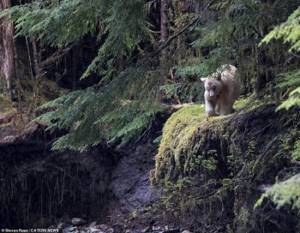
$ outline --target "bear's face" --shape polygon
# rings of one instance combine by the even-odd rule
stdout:
[[[207,78],[205,79],[200,79],[204,82],[205,92],[205,97],[209,100],[213,100],[217,99],[221,91],[222,85],[222,84],[219,80],[212,78]]]

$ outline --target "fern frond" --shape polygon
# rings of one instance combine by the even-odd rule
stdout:
[[[300,6],[298,9],[294,11],[292,15],[289,17],[287,21],[276,27],[268,34],[267,34],[261,42],[260,45],[269,43],[273,40],[277,40],[281,39],[284,43],[288,43],[290,46],[290,51],[296,51],[300,52]]]

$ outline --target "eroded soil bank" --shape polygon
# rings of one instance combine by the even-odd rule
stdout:
[[[10,124],[3,124],[1,130],[0,152],[1,162],[0,173],[2,194],[0,196],[0,203],[2,207],[0,211],[0,228],[42,227],[65,227],[67,232],[73,229],[72,218],[80,218],[88,226],[93,221],[109,224],[122,232],[125,228],[125,221],[131,213],[143,206],[148,205],[158,200],[161,194],[161,188],[150,186],[149,173],[155,162],[154,157],[157,150],[157,143],[152,141],[161,134],[162,125],[165,120],[166,116],[158,116],[159,120],[155,121],[142,138],[132,146],[124,148],[112,148],[105,144],[96,147],[86,152],[78,153],[71,151],[59,152],[51,150],[52,142],[64,132],[48,133],[45,125],[35,122],[29,123],[23,131],[19,132]]]

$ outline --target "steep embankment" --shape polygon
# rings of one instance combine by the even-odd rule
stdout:
[[[115,162],[116,156],[113,152],[102,146],[97,147],[90,151],[85,153],[78,153],[70,152],[58,153],[51,151],[51,142],[55,135],[49,135],[45,130],[45,126],[33,122],[20,134],[14,134],[1,138],[0,145],[0,188],[2,192],[0,196],[0,227],[20,228],[25,227],[46,227],[63,219],[67,220],[72,217],[99,218],[105,213],[105,203],[109,197],[108,190],[112,168]]]
[[[299,227],[299,220],[295,221],[300,209],[292,203],[300,196],[299,189],[281,188],[271,188],[274,183],[285,180],[300,172],[299,163],[295,154],[295,141],[300,137],[300,114],[298,108],[288,112],[276,112],[274,104],[255,106],[254,102],[249,102],[248,106],[241,109],[235,114],[229,116],[206,119],[201,106],[194,106],[183,108],[171,116],[165,125],[159,151],[156,157],[156,166],[152,174],[152,183],[162,185],[166,191],[166,195],[163,199],[162,205],[168,217],[197,232],[273,232],[296,232]],[[254,209],[255,204],[265,190],[268,190],[263,199],[259,201]],[[278,212],[276,201],[279,197],[281,206]],[[290,194],[285,197],[291,190],[298,195]]]
[[[3,192],[0,196],[0,227],[7,228],[39,227],[43,228],[51,226],[69,232],[79,230],[74,226],[72,218],[75,222],[81,221],[79,228],[84,232],[88,232],[93,229],[102,232],[124,232],[126,227],[125,219],[135,210],[158,200],[161,191],[150,185],[149,172],[154,166],[154,160],[157,144],[152,141],[161,134],[162,125],[169,114],[157,116],[156,120],[139,141],[129,147],[116,150],[105,145],[100,145],[84,153],[77,153],[73,151],[57,152],[51,150],[52,142],[60,135],[59,131],[51,134],[45,130],[46,126],[36,122],[29,123],[22,132],[18,132],[12,122],[0,123],[0,157],[1,161],[0,168],[0,187]],[[143,224],[139,224],[138,229],[143,228]],[[97,224],[89,225],[96,220]],[[104,222],[112,226],[102,225]]]

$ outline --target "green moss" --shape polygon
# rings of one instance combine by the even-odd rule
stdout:
[[[39,79],[37,83],[34,79],[27,79],[21,80],[22,92],[19,93],[22,97],[23,101],[25,105],[30,106],[33,104],[40,105],[45,103],[67,93],[67,90],[64,89],[58,86],[58,84],[48,79],[44,78]]]
[[[172,115],[165,124],[161,141],[158,153],[156,157],[156,167],[155,174],[156,182],[162,178],[169,179],[170,176],[178,176],[179,173],[193,172],[201,167],[210,171],[214,170],[217,162],[214,157],[216,156],[216,151],[208,151],[205,156],[199,153],[199,149],[204,142],[204,138],[200,137],[201,133],[210,127],[211,132],[218,131],[222,128],[222,121],[228,117],[215,117],[207,118],[203,105],[192,105],[181,109]]]
[[[236,113],[225,116],[211,117],[208,118],[203,105],[195,105],[184,107],[172,115],[167,121],[164,127],[159,149],[156,159],[156,165],[154,178],[154,182],[160,183],[161,181],[176,180],[186,176],[193,176],[194,174],[203,173],[211,178],[218,169],[223,158],[219,157],[222,155],[222,140],[228,141],[228,133],[227,124],[236,114],[248,112],[262,105],[263,101],[255,101],[252,95],[238,100],[235,105]],[[249,154],[256,154],[249,147]]]
[[[234,105],[234,109],[237,111],[246,110],[246,111],[250,111],[256,108],[265,104],[263,101],[256,99],[254,95],[249,95],[251,96],[248,96],[241,98],[236,101]]]
[[[160,148],[159,149],[158,158],[163,155],[166,150],[174,149],[175,154],[178,154],[182,148],[187,146],[190,142],[189,140],[193,136],[194,132],[199,128],[199,122],[205,119],[206,115],[205,115],[203,106],[195,105],[196,106],[187,107],[183,108],[171,116],[166,123],[163,130],[163,135]],[[174,139],[178,139],[175,142]]]
[[[260,207],[265,199],[269,199],[279,207],[281,207],[287,205],[300,212],[300,175],[298,174],[283,182],[274,185],[264,193],[256,203],[254,208]]]
[[[295,161],[300,161],[300,140],[296,142],[294,146],[294,150],[292,152],[292,159]]]
[[[279,149],[279,153],[286,156],[293,161],[300,161],[300,133],[298,129],[296,128],[292,128],[294,129],[289,130],[285,135],[280,138],[280,143],[282,147],[280,151]]]

